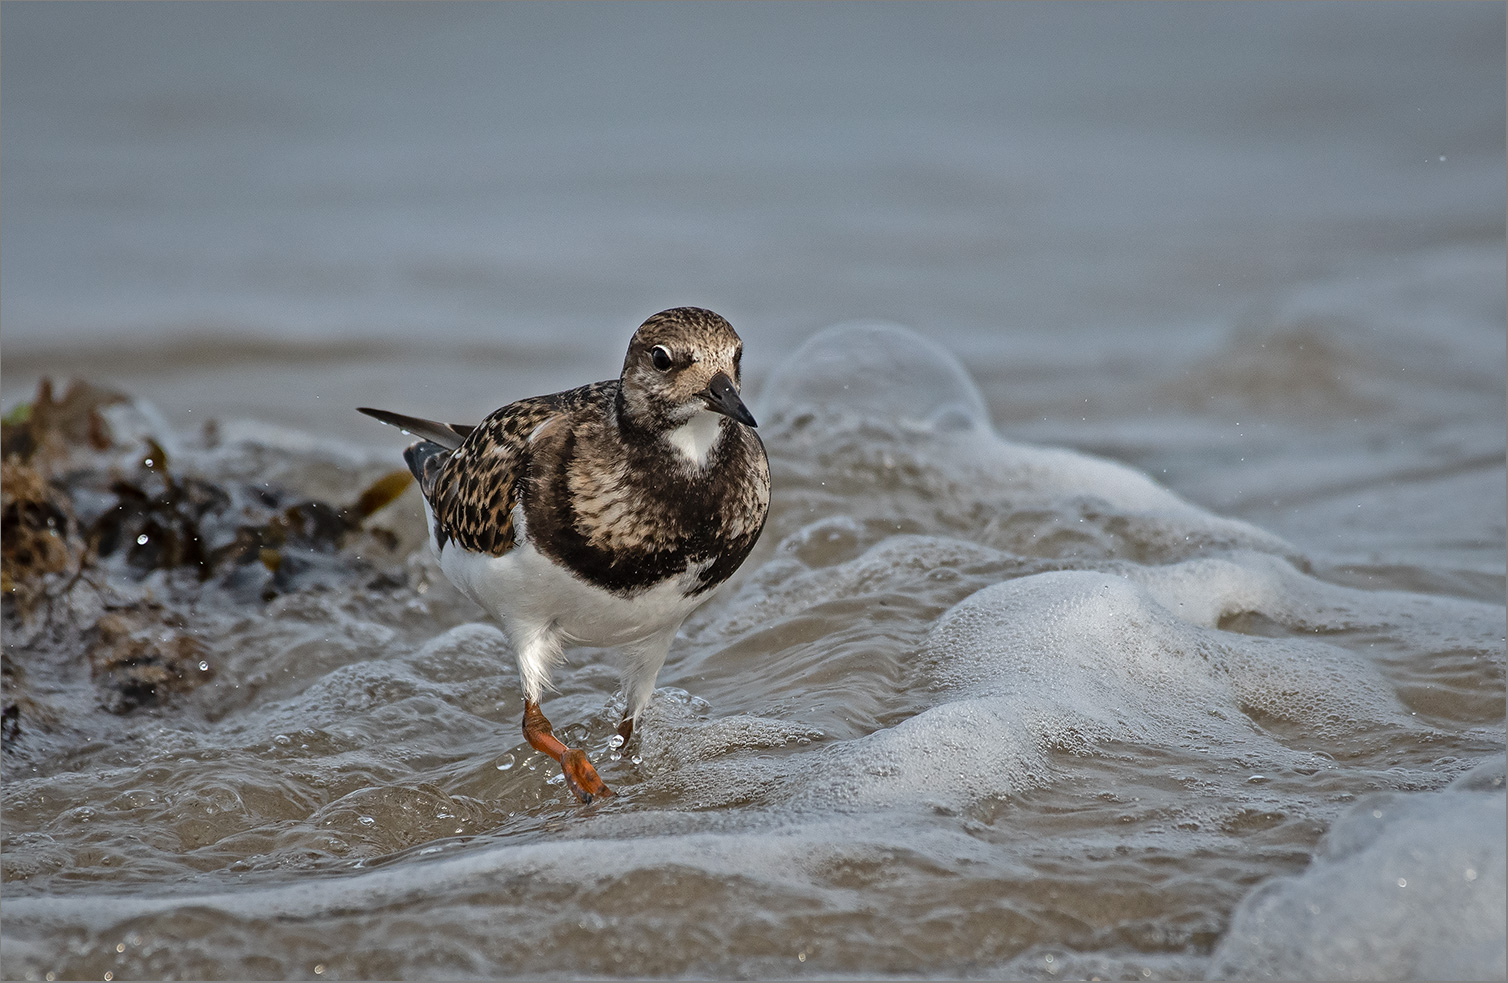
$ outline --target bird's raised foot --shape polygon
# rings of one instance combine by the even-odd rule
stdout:
[[[598,798],[610,797],[615,794],[599,777],[594,767],[587,758],[584,750],[577,748],[564,751],[560,761],[567,786],[583,804],[589,804]]]
[[[567,786],[582,803],[588,804],[598,798],[609,797],[614,794],[602,781],[582,749],[566,747],[553,733],[553,728],[536,702],[526,699],[522,733],[531,746],[560,763]]]

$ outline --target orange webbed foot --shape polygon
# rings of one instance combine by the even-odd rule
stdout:
[[[567,785],[575,796],[586,805],[599,798],[609,797],[614,794],[602,781],[581,748],[568,748],[554,736],[552,727],[536,702],[526,700],[523,727],[524,736],[531,746],[559,762]]]
[[[568,787],[583,804],[589,804],[598,798],[610,797],[615,794],[600,778],[582,749],[567,749],[562,755],[561,761],[562,770]]]

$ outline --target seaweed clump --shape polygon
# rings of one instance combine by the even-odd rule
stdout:
[[[385,474],[350,502],[332,503],[258,481],[221,481],[177,467],[126,395],[76,380],[58,397],[50,380],[42,380],[35,398],[0,419],[0,611],[6,636],[1,683],[0,744],[12,751],[28,727],[49,728],[60,718],[31,680],[46,676],[54,681],[86,667],[96,706],[117,715],[164,704],[212,679],[220,658],[209,627],[217,612],[240,616],[284,593],[345,585],[358,578],[391,587],[403,573],[374,569],[372,555],[397,549],[393,532],[367,526],[368,518],[402,494],[412,479],[406,471]]]
[[[47,577],[82,568],[85,551],[70,497],[59,483],[49,480],[51,474],[72,456],[74,447],[104,452],[112,445],[103,410],[126,400],[122,395],[77,381],[71,384],[61,399],[55,397],[51,381],[43,378],[34,401],[17,406],[0,421],[0,596],[27,612],[44,596]]]

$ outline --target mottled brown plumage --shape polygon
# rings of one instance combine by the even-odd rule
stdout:
[[[738,396],[742,343],[727,321],[707,310],[679,307],[650,317],[631,338],[620,378],[512,403],[494,412],[474,428],[365,409],[361,411],[426,438],[405,451],[431,513],[431,545],[451,581],[501,621],[514,644],[525,686],[525,733],[532,745],[561,761],[570,786],[583,800],[609,793],[583,755],[555,741],[537,702],[563,642],[622,646],[628,655],[623,677],[627,708],[620,732],[627,740],[680,623],[742,564],[762,532],[769,504],[769,468],[751,416]]]
[[[416,455],[421,465],[415,474],[434,513],[434,534],[443,546],[450,539],[465,549],[498,557],[515,547],[512,513],[523,492],[536,451],[531,438],[540,426],[562,422],[570,430],[586,409],[588,418],[610,404],[618,383],[603,382],[560,393],[521,400],[490,413],[455,450],[447,453],[436,445],[434,451]]]

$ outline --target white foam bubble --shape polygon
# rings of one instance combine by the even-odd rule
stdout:
[[[797,560],[782,556],[759,570],[717,626],[724,633],[734,634],[790,616],[832,600],[913,588],[917,581],[938,570],[977,567],[1010,568],[1014,559],[998,550],[952,538],[906,534],[887,537],[858,556],[838,564],[811,569]],[[803,529],[793,539],[803,539],[809,530]],[[834,524],[826,520],[818,525],[828,529]]]
[[[792,352],[772,376],[757,400],[761,419],[782,428],[799,428],[803,421],[820,418],[825,429],[891,422],[912,433],[965,432],[991,429],[984,399],[974,382],[953,357],[920,334],[891,322],[860,321],[835,325],[817,333]]]
[[[1383,628],[1402,635],[1411,644],[1430,649],[1442,646],[1473,646],[1502,660],[1501,636],[1505,618],[1503,607],[1461,599],[1394,591],[1366,591],[1325,582],[1301,572],[1283,558],[1254,551],[1233,551],[1225,557],[1192,560],[1172,565],[1130,568],[1128,575],[1144,586],[1160,603],[1186,620],[1213,628],[1225,616],[1254,611],[1299,629],[1333,631]]]
[[[1209,979],[1411,979],[1502,980],[1508,973],[1508,847],[1508,801],[1502,792],[1502,760],[1485,765],[1498,776],[1497,790],[1480,791],[1483,768],[1444,792],[1410,796],[1382,796],[1362,801],[1330,829],[1311,866],[1300,875],[1275,879],[1256,888],[1242,903],[1209,966]]]
[[[1106,549],[1185,556],[1209,548],[1247,547],[1297,557],[1294,547],[1247,523],[1215,516],[1193,505],[1131,466],[1062,448],[1035,447],[1004,440],[994,430],[981,395],[964,367],[946,350],[913,331],[893,324],[867,322],[834,326],[812,336],[777,369],[757,403],[767,441],[779,463],[801,470],[780,475],[786,488],[816,485],[827,495],[850,488],[882,503],[885,492],[909,493],[947,525],[982,517],[984,522],[1023,510],[1046,509],[1115,540]],[[1010,528],[996,529],[997,544],[1023,552],[1023,545]],[[895,510],[919,518],[917,504],[909,499]]]
[[[1151,591],[1125,576],[1086,571],[1056,571],[1001,582],[971,595],[938,619],[921,654],[922,683],[937,688],[936,705],[898,725],[829,750],[839,760],[812,781],[812,792],[839,801],[895,802],[937,798],[958,807],[1050,781],[1049,752],[1093,753],[1113,742],[1140,742],[1217,751],[1246,760],[1291,767],[1312,761],[1309,751],[1288,748],[1269,728],[1272,720],[1300,723],[1307,742],[1358,739],[1399,727],[1417,728],[1377,670],[1354,652],[1305,639],[1255,637],[1225,632],[1182,618],[1159,602]]]

